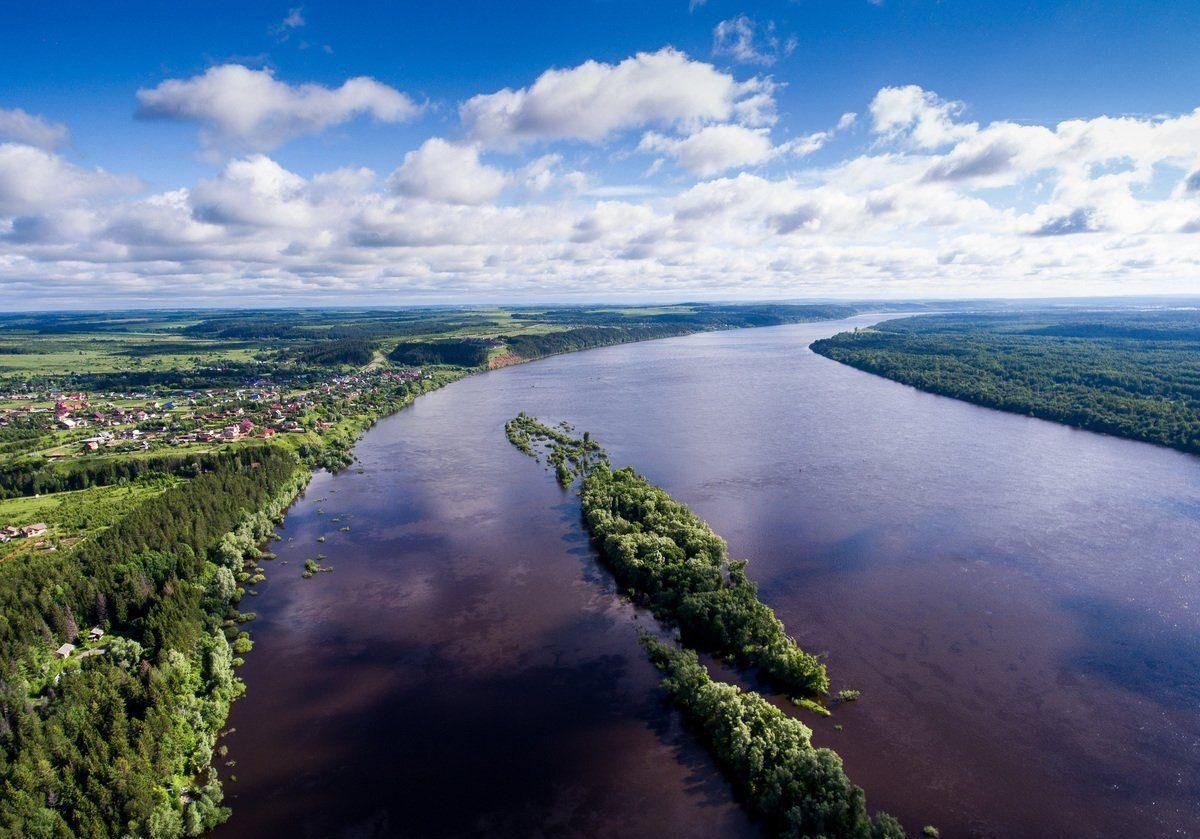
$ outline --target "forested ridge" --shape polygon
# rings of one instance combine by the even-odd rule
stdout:
[[[664,688],[723,770],[750,814],[773,836],[851,839],[904,839],[901,825],[885,813],[869,818],[863,791],[850,782],[836,753],[811,745],[811,730],[755,693],[713,680],[697,659],[696,648],[741,665],[756,667],[768,681],[801,698],[801,704],[821,710],[810,697],[826,694],[830,685],[823,662],[800,649],[771,609],[757,598],[757,586],[746,576],[746,561],[729,561],[726,543],[693,512],[630,468],[613,470],[602,447],[587,432],[577,438],[569,425],[549,426],[523,412],[506,425],[506,436],[517,449],[538,460],[544,455],[554,467],[559,483],[566,487],[581,478],[581,507],[585,526],[624,592],[677,632],[682,649],[648,636],[642,638],[654,664],[664,673]]]
[[[403,364],[445,364],[475,367],[486,366],[493,351],[507,353],[520,360],[533,360],[552,355],[604,346],[685,335],[708,330],[758,327],[848,317],[858,311],[855,307],[843,305],[764,304],[741,306],[723,306],[707,304],[691,304],[674,310],[643,313],[618,308],[603,310],[569,308],[512,311],[528,323],[554,325],[552,330],[497,335],[488,338],[468,337],[422,341],[404,340],[397,344],[389,356],[392,361]]]
[[[990,407],[1200,454],[1200,311],[1147,311],[1143,312],[1037,312],[977,315],[935,315],[895,320],[814,342],[811,349],[829,358],[931,392]]]

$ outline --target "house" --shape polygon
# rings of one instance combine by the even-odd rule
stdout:
[[[75,645],[68,643],[63,643],[55,652],[55,656],[60,659],[68,659],[75,650]]]
[[[35,523],[21,528],[20,530],[21,534],[27,538],[39,537],[45,534],[47,530],[47,525],[43,523]]]
[[[91,641],[98,641],[105,635],[104,631],[101,627],[97,626],[91,629],[88,634],[88,639]]]

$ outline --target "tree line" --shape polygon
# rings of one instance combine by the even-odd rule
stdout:
[[[839,756],[830,749],[813,747],[810,730],[756,693],[713,680],[692,650],[677,648],[646,635],[642,641],[656,667],[664,673],[663,685],[693,731],[695,731],[731,781],[740,800],[770,835],[787,837],[835,837],[850,839],[903,839],[907,835],[898,821],[883,812],[870,819],[863,790],[850,782]]]

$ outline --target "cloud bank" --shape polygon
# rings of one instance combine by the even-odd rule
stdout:
[[[17,126],[52,126],[49,132],[29,130],[0,145],[0,283],[7,298],[28,305],[450,301],[1040,295],[1200,291],[1200,111],[1151,117],[1101,115],[1044,125],[972,120],[970,106],[909,84],[885,87],[828,128],[790,136],[777,118],[778,81],[733,73],[667,48],[618,61],[547,70],[526,86],[471,95],[425,139],[397,147],[391,167],[377,172],[355,163],[352,143],[343,166],[301,173],[266,153],[288,140],[366,114],[384,122],[415,119],[420,109],[406,95],[370,79],[353,79],[336,88],[283,83],[266,71],[225,64],[190,79],[170,80],[137,94],[142,112],[198,122],[214,144],[239,149],[194,183],[148,194],[138,180],[76,163],[54,148],[66,130],[26,113]]]

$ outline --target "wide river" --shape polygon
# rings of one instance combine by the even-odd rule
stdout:
[[[892,811],[914,832],[935,823],[946,837],[1200,837],[1200,458],[931,396],[825,359],[807,349],[812,340],[881,318],[866,316],[844,321],[714,333],[593,350],[474,376],[418,400],[368,433],[356,449],[362,467],[317,477],[289,514],[260,594],[242,603],[259,614],[243,675],[250,689],[232,711],[227,789],[234,814],[219,836],[469,836],[728,837],[754,834],[719,774],[663,702],[636,635],[647,620],[617,597],[580,527],[578,500],[505,440],[503,423],[521,410],[593,432],[619,465],[631,464],[695,509],[725,538],[804,649],[826,653],[834,689],[857,687],[863,697],[826,721],[800,711],[818,744],[836,748],[872,809]],[[301,580],[302,561],[321,552],[335,572]]]

